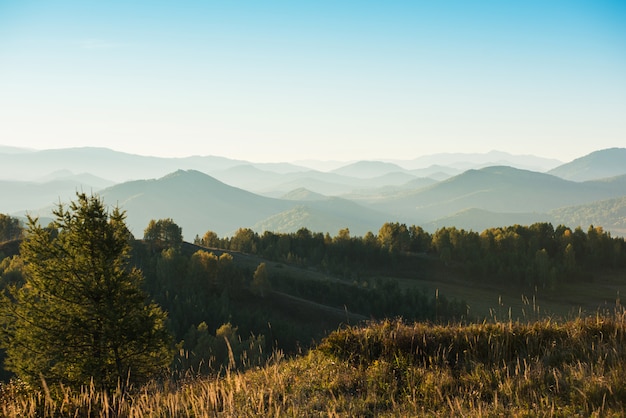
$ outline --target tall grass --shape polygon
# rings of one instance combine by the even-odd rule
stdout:
[[[617,312],[560,322],[548,319],[532,322],[493,322],[441,325],[420,323],[406,324],[399,320],[391,320],[338,330],[327,337],[318,347],[299,357],[288,359],[276,352],[264,366],[244,371],[227,370],[215,376],[193,376],[154,383],[129,391],[101,392],[90,386],[77,391],[62,386],[35,391],[17,380],[2,386],[0,393],[0,415],[8,417],[146,417],[280,416],[624,416],[626,412],[626,313]]]

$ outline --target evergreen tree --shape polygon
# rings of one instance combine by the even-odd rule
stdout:
[[[139,383],[151,377],[169,365],[172,357],[169,335],[165,327],[166,314],[155,304],[150,303],[141,289],[142,272],[129,266],[130,234],[125,224],[125,214],[116,207],[110,214],[99,197],[77,194],[78,199],[70,204],[67,210],[61,203],[54,211],[55,220],[49,229],[39,226],[36,219],[29,219],[29,230],[21,249],[25,269],[24,286],[11,286],[1,299],[0,309],[2,324],[2,345],[6,350],[6,367],[31,384],[39,385],[42,377],[48,382],[61,383],[75,387],[93,382],[101,388],[113,388],[119,383]]]

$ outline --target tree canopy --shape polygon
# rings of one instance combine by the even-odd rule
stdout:
[[[152,242],[160,245],[171,246],[179,245],[183,241],[182,234],[182,228],[177,225],[170,217],[165,219],[160,219],[156,221],[152,218],[144,232],[144,240]]]
[[[21,238],[23,233],[23,229],[21,225],[19,220],[8,215],[0,214],[0,242],[12,240]]]
[[[125,214],[116,207],[109,213],[99,197],[79,193],[67,209],[60,203],[54,212],[55,219],[50,227],[42,228],[35,219],[29,218],[28,233],[22,245],[21,254],[24,264],[24,285],[9,286],[1,298],[2,343],[7,355],[5,366],[27,382],[38,385],[42,376],[49,382],[77,386],[93,382],[100,387],[112,388],[119,384],[140,382],[154,375],[169,365],[172,357],[169,334],[165,326],[166,315],[156,304],[149,302],[141,287],[143,277],[141,271],[130,266],[130,234],[125,224]]]

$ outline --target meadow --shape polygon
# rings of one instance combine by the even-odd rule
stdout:
[[[92,385],[78,390],[57,386],[34,390],[18,380],[3,384],[0,393],[0,413],[6,417],[147,417],[276,416],[545,416],[553,417],[590,416],[623,416],[626,410],[626,313],[619,305],[614,311],[562,321],[548,318],[528,322],[492,320],[481,323],[436,324],[423,322],[406,323],[400,320],[387,320],[338,329],[316,346],[303,354],[287,357],[276,351],[262,367],[242,368],[245,359],[232,358],[229,366],[210,376],[194,376],[190,371],[182,376],[165,378],[140,387],[108,392],[99,390]]]

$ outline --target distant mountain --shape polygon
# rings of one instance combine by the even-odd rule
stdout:
[[[334,170],[331,172],[345,176],[366,179],[383,176],[392,173],[405,172],[406,170],[398,165],[386,162],[376,161],[359,161]]]
[[[310,171],[310,168],[290,163],[252,163],[253,166],[262,170],[268,171],[280,174],[285,174]]]
[[[143,231],[151,219],[172,218],[182,229],[186,240],[192,240],[196,234],[201,235],[210,229],[221,235],[231,234],[241,227],[250,227],[261,220],[292,207],[293,203],[261,196],[227,185],[208,175],[194,170],[185,171],[179,170],[161,178],[153,180],[137,180],[116,185],[99,192],[108,205],[118,205],[127,212],[127,223],[136,237],[143,237]]]
[[[332,160],[297,160],[293,162],[293,163],[299,166],[303,166],[316,171],[329,172],[336,169],[340,168],[352,162]]]
[[[127,181],[133,179],[142,179],[159,177],[179,169],[193,169],[206,172],[225,169],[245,162],[220,157],[208,156],[203,157],[197,156],[182,158],[164,158],[143,156],[119,152],[104,148],[97,148],[85,147],[37,151],[20,153],[8,153],[0,151],[0,179],[23,180],[35,180],[58,170],[68,170],[75,173],[87,173],[117,182]]]
[[[379,228],[386,215],[344,199],[322,197],[318,200],[284,200],[265,197],[227,185],[208,175],[194,170],[185,171],[179,170],[159,179],[132,181],[116,185],[99,192],[108,205],[118,205],[127,212],[127,223],[135,236],[140,237],[151,219],[172,218],[183,230],[183,234],[187,240],[192,240],[195,235],[201,235],[210,229],[221,236],[232,235],[239,227],[253,227],[256,231],[271,230],[284,230],[305,227],[318,231],[331,232],[337,224],[359,232],[369,228]],[[311,216],[305,216],[301,207],[305,207]]]
[[[433,232],[442,227],[453,227],[480,232],[488,228],[518,224],[527,225],[538,222],[551,222],[554,226],[563,225],[573,228],[581,227],[585,232],[591,225],[600,226],[614,236],[626,237],[626,196],[616,198],[597,201],[587,204],[564,207],[552,210],[546,213],[499,213],[475,208],[460,211],[452,215],[429,222],[421,225],[426,231]]]
[[[583,181],[592,180],[616,176],[626,174],[626,148],[612,148],[593,152],[585,156],[576,159],[569,163],[561,165],[549,171],[550,174],[569,180],[576,181]]]
[[[334,196],[343,194],[348,190],[352,190],[354,187],[348,184],[343,184],[328,180],[324,180],[312,177],[301,177],[276,185],[274,185],[258,192],[261,194],[274,197],[280,197],[290,192],[291,190],[303,188],[322,195],[329,196]]]
[[[249,191],[256,192],[267,189],[286,181],[286,179],[292,178],[292,174],[282,174],[262,169],[252,164],[241,164],[222,170],[214,171],[210,173],[211,176],[231,186],[242,188]]]
[[[487,153],[445,153],[435,154],[419,157],[409,161],[392,160],[397,164],[408,169],[418,169],[435,165],[439,165],[464,170],[480,168],[497,165],[504,165],[516,168],[542,172],[547,171],[562,164],[559,160],[540,157],[532,155],[515,155],[499,151],[491,151]]]
[[[441,181],[462,173],[465,170],[462,170],[455,168],[438,165],[432,165],[425,168],[418,169],[414,169],[410,170],[411,174],[412,174],[418,177],[426,177]]]
[[[444,227],[455,227],[459,229],[471,230],[477,232],[481,232],[489,228],[509,226],[517,224],[522,225],[530,225],[537,222],[552,222],[551,216],[547,214],[537,213],[498,213],[480,209],[473,208],[471,209],[466,209],[456,213],[421,225],[425,230],[433,233],[438,229]]]
[[[413,222],[427,222],[452,215],[462,210],[474,208],[503,213],[543,213],[556,208],[626,195],[626,187],[619,181],[601,188],[593,183],[580,183],[564,180],[555,176],[507,167],[490,167],[479,170],[468,170],[462,174],[415,192],[403,193],[372,203],[371,207],[381,210],[385,208],[392,211],[396,218],[409,219]]]
[[[286,200],[309,201],[315,201],[327,199],[327,196],[317,193],[311,191],[305,188],[298,188],[289,192],[280,198]]]
[[[60,202],[66,202],[76,197],[76,192],[97,192],[102,188],[86,182],[90,179],[85,177],[85,183],[78,178],[69,178],[67,179],[55,180],[44,182],[32,182],[22,181],[0,180],[0,195],[2,198],[0,201],[0,213],[12,214],[16,213],[35,212],[39,209],[44,207],[48,208]]]
[[[34,152],[35,150],[28,148],[14,147],[10,146],[0,145],[0,153],[11,154],[16,154],[23,153]]]
[[[430,186],[438,182],[430,178],[414,178],[400,185],[390,185],[367,188],[357,189],[349,193],[341,194],[340,197],[359,202],[375,202],[387,198],[393,197],[415,191]],[[402,173],[394,173],[398,175]]]
[[[411,180],[403,185],[402,188],[407,189],[414,189],[412,190],[420,189],[425,187],[430,186],[438,182],[439,181],[432,178],[428,177],[426,178],[416,178],[412,180]]]
[[[91,186],[95,191],[104,188],[109,187],[115,184],[115,182],[95,176],[89,173],[75,174],[68,170],[60,170],[49,174],[41,179],[41,182],[60,181],[68,181]]]
[[[581,205],[556,209],[550,212],[551,217],[555,223],[575,227],[580,226],[585,232],[590,225],[601,226],[606,230],[617,236],[626,237],[626,195],[618,198],[603,200]]]
[[[315,232],[327,232],[334,236],[340,229],[348,228],[353,236],[362,236],[369,231],[376,233],[383,223],[389,220],[386,214],[368,209],[348,200],[339,198],[330,198],[326,199],[304,202],[283,212],[277,214],[255,224],[253,228],[256,231],[295,232],[303,226]]]
[[[337,196],[368,188],[373,188],[387,186],[400,186],[416,178],[411,174],[400,172],[389,173],[381,176],[365,179],[346,176],[335,173],[327,173],[311,170],[306,172],[294,173],[273,178],[282,180],[276,184],[268,175],[264,177],[266,186],[262,188],[259,187],[261,177],[260,175],[255,179],[250,179],[246,180],[242,178],[238,186],[244,188],[266,195],[273,196],[280,196],[291,190],[299,188],[305,188],[317,193],[329,196]],[[245,183],[249,187],[244,187]]]
[[[127,211],[129,225],[136,236],[140,236],[150,220],[171,217],[181,226],[188,240],[211,229],[221,235],[229,235],[239,228],[256,226],[264,230],[290,231],[304,226],[314,230],[333,233],[346,226],[355,234],[377,230],[385,220],[432,226],[444,225],[475,229],[514,223],[528,223],[547,220],[566,224],[601,225],[612,232],[624,231],[622,206],[626,191],[626,148],[615,148],[595,152],[545,173],[508,166],[493,166],[463,171],[445,164],[463,166],[462,159],[477,166],[483,161],[511,159],[511,155],[495,152],[484,154],[439,154],[439,162],[445,165],[429,165],[425,168],[412,168],[384,161],[362,161],[337,167],[333,172],[324,172],[289,163],[253,163],[219,157],[158,158],[121,153],[103,148],[75,148],[58,150],[36,151],[0,147],[0,175],[1,213],[22,214],[26,212],[47,217],[53,204],[74,200],[76,191],[99,192],[110,206],[118,204]],[[513,156],[517,164],[547,161],[530,156]],[[122,182],[130,178],[143,179]]]

